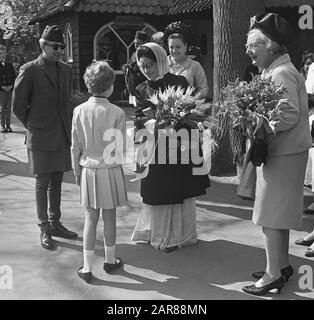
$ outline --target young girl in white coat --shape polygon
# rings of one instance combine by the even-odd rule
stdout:
[[[127,196],[122,166],[123,153],[125,149],[125,113],[118,107],[110,103],[107,99],[112,93],[115,76],[113,71],[107,63],[102,61],[96,61],[87,67],[84,77],[85,83],[88,89],[93,95],[88,101],[75,108],[72,123],[72,144],[71,148],[73,165],[76,182],[80,187],[80,204],[86,208],[85,221],[83,235],[83,248],[84,266],[78,270],[78,276],[87,282],[92,282],[92,271],[96,234],[96,230],[100,212],[101,211],[104,224],[103,229],[105,253],[105,260],[103,269],[108,273],[121,266],[122,262],[121,258],[115,257],[116,237],[116,208],[127,203]]]

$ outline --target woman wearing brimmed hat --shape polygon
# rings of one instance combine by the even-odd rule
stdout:
[[[307,96],[304,81],[299,73],[291,62],[286,47],[289,42],[292,33],[290,27],[286,21],[278,15],[273,13],[268,13],[255,16],[251,20],[251,26],[247,37],[246,52],[250,57],[254,65],[263,70],[262,77],[269,77],[277,85],[283,85],[288,90],[280,98],[289,100],[278,106],[281,112],[274,115],[265,127],[267,134],[268,155],[265,164],[257,168],[257,176],[256,195],[252,220],[257,225],[261,226],[264,234],[267,265],[265,271],[254,272],[253,276],[260,279],[253,285],[243,287],[243,291],[255,295],[263,295],[273,289],[278,289],[278,294],[286,282],[293,273],[293,269],[289,262],[289,229],[300,229],[302,222],[303,200],[303,184],[308,154],[308,150],[311,146],[311,138],[308,117]]]

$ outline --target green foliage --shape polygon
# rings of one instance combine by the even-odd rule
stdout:
[[[37,25],[29,25],[28,23],[49,0],[4,0],[4,5],[8,5],[12,10],[12,16],[10,20],[10,23],[5,26],[4,34],[4,38],[9,40],[10,46],[9,57],[12,62],[20,65],[35,58],[39,53],[39,44],[38,46],[39,31]]]

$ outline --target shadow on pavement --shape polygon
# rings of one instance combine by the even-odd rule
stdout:
[[[14,162],[10,161],[0,160],[0,174],[3,174],[7,176],[9,175],[20,176],[28,177],[32,177],[31,173],[29,172],[29,168],[27,163],[19,161],[18,162]]]
[[[244,294],[241,290],[242,285],[253,284],[254,280],[251,276],[252,271],[263,270],[265,262],[264,250],[243,244],[222,240],[206,241],[199,240],[195,245],[179,249],[169,253],[153,249],[147,243],[125,244],[118,244],[116,254],[122,258],[124,264],[121,269],[116,270],[111,274],[121,276],[130,280],[126,282],[110,281],[95,277],[90,285],[109,287],[145,292],[149,295],[154,291],[175,299],[194,300],[207,300],[224,299],[241,300],[245,299],[304,300],[309,299],[303,295],[309,290],[300,290],[298,282],[301,276],[298,272],[300,265],[311,265],[314,269],[314,261],[304,258],[291,256],[291,263],[295,270],[295,274],[284,287],[280,295],[272,291],[264,297],[257,297]],[[78,251],[82,251],[82,245],[66,244],[58,241],[58,245]],[[96,249],[96,255],[103,258],[103,250]]]

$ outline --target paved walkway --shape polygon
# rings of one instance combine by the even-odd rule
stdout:
[[[0,134],[0,295],[0,299],[71,299],[138,300],[193,299],[208,300],[218,299],[229,300],[272,299],[314,299],[314,283],[307,283],[311,288],[305,289],[299,286],[304,282],[298,268],[307,265],[314,274],[314,259],[303,256],[306,248],[294,245],[294,241],[314,228],[314,216],[304,216],[303,231],[291,231],[291,263],[295,269],[295,274],[279,295],[271,293],[265,297],[254,297],[244,294],[241,290],[241,286],[253,283],[250,275],[252,271],[263,269],[265,262],[263,247],[263,238],[259,227],[254,226],[251,221],[252,202],[242,200],[235,195],[236,186],[233,178],[224,177],[218,178],[212,177],[212,185],[207,194],[197,200],[197,228],[199,240],[198,244],[168,253],[156,251],[144,243],[135,243],[130,240],[131,234],[141,207],[138,182],[130,183],[130,175],[126,178],[129,200],[128,205],[117,210],[117,255],[122,257],[125,263],[124,268],[111,275],[102,272],[103,254],[103,244],[101,236],[101,224],[98,228],[94,274],[96,278],[92,284],[87,284],[77,277],[76,272],[82,263],[82,236],[84,211],[79,205],[79,190],[76,186],[71,172],[65,175],[62,198],[62,218],[64,225],[79,233],[79,238],[75,240],[56,239],[57,248],[53,251],[43,250],[39,244],[39,230],[36,224],[34,193],[34,180],[28,172],[23,130],[15,119],[13,126],[14,134]],[[12,289],[1,289],[6,271],[6,264],[13,272]],[[305,206],[311,202],[311,193],[305,189]]]

